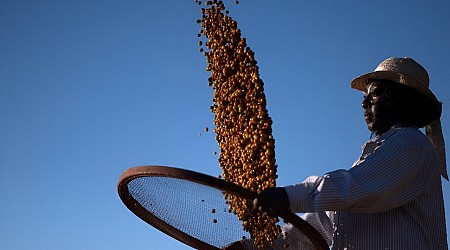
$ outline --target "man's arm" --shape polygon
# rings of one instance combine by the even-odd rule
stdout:
[[[395,133],[390,140],[385,141],[377,148],[355,166],[348,170],[341,169],[328,173],[323,176],[312,176],[299,184],[285,187],[289,197],[290,210],[294,212],[337,211],[346,211],[372,213],[385,211],[408,203],[415,199],[421,194],[425,192],[430,174],[436,166],[437,159],[433,150],[427,141],[412,130]]]

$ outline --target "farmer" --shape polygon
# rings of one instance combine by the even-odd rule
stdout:
[[[294,212],[305,212],[303,218],[316,228],[333,249],[354,249],[358,250],[403,249],[448,249],[446,232],[444,203],[441,182],[441,176],[448,180],[446,168],[445,150],[440,121],[441,104],[429,89],[429,78],[425,69],[411,58],[389,58],[379,64],[375,71],[360,76],[352,80],[351,87],[364,93],[362,105],[367,126],[374,136],[371,140],[364,144],[361,155],[349,170],[339,169],[320,176],[310,176],[304,182],[294,185],[269,189],[262,192],[254,202],[254,207],[275,216],[287,210]],[[309,240],[296,229],[288,224],[282,230],[288,233],[286,237],[281,236],[276,241],[274,249],[315,249]],[[250,240],[244,240],[228,249],[254,249]],[[425,127],[426,136],[418,129]]]

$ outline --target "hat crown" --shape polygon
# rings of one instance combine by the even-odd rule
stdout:
[[[386,71],[395,72],[408,77],[414,79],[416,85],[420,85],[427,88],[429,87],[429,76],[426,70],[418,63],[414,59],[405,57],[405,58],[392,57],[387,59],[380,63],[374,71],[376,72],[381,71]]]

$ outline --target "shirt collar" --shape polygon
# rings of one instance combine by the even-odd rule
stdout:
[[[400,123],[393,126],[387,131],[381,135],[378,135],[372,138],[369,142],[375,142],[379,141],[384,140],[392,135],[397,129],[401,128],[405,128],[405,126],[401,123]]]

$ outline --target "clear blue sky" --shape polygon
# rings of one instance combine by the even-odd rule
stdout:
[[[197,34],[199,27],[195,21],[202,16],[194,0],[164,1],[48,1],[2,0],[0,7],[0,249],[66,249],[191,249],[146,224],[126,209],[116,194],[116,184],[120,174],[128,168],[139,165],[165,165],[185,168],[217,176],[221,171],[213,152],[218,150],[213,132],[204,132],[205,127],[213,128],[213,116],[209,110],[212,99],[212,91],[207,84],[206,60],[199,51]],[[276,156],[279,167],[279,186],[300,182],[310,175],[320,175],[338,168],[349,168],[360,152],[361,146],[370,136],[363,121],[361,105],[362,94],[349,88],[349,82],[354,77],[374,69],[379,62],[391,56],[412,56],[428,70],[431,80],[431,88],[444,103],[442,122],[445,139],[450,146],[450,30],[449,1],[406,0],[398,1],[272,1],[242,0],[236,7],[231,0],[226,3],[255,54],[263,80],[276,143]],[[448,229],[450,224],[450,183],[443,181]]]

